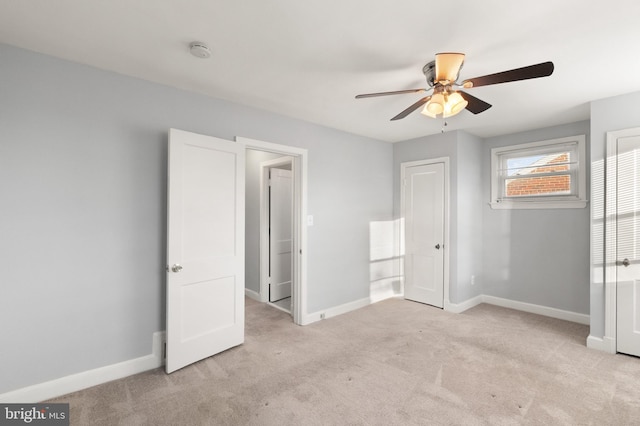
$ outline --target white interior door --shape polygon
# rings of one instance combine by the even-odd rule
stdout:
[[[617,351],[633,355],[640,356],[640,135],[631,137],[622,137],[617,140],[617,247],[617,304]]]
[[[243,145],[207,136],[171,129],[169,134],[167,280],[167,336],[166,369],[168,373],[242,343],[244,339],[244,208],[245,150]]]
[[[443,308],[444,296],[444,243],[445,209],[444,163],[434,163],[407,167],[403,178],[404,186],[404,206],[405,228],[404,236],[405,250],[404,272],[405,276],[404,296],[407,299]]]
[[[291,296],[292,280],[292,215],[293,211],[292,196],[292,172],[288,170],[274,168],[270,170],[270,212],[269,216],[270,236],[270,276],[269,301],[274,302]]]

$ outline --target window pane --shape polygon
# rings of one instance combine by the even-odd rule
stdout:
[[[563,151],[550,154],[511,158],[507,159],[507,176],[536,174],[545,173],[549,173],[567,171],[570,169],[570,164],[571,158],[570,151]]]
[[[571,177],[568,173],[561,175],[557,175],[537,177],[532,177],[505,179],[505,197],[531,196],[550,195],[565,195],[571,193]]]
[[[581,163],[584,153],[585,135],[578,135],[570,137],[491,148],[491,209],[576,208],[582,208],[586,206],[585,194],[586,186],[585,171]]]

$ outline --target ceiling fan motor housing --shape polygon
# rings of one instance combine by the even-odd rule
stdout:
[[[422,71],[426,78],[427,83],[431,87],[433,87],[435,83],[435,61],[431,61],[424,66]]]

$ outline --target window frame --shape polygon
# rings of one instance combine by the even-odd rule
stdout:
[[[568,137],[493,148],[491,150],[491,196],[490,205],[492,209],[546,209],[569,208],[583,208],[587,206],[586,190],[585,135],[578,135]],[[514,178],[500,172],[506,169],[506,163],[508,159],[532,156],[545,155],[563,150],[570,153],[576,158],[570,158],[571,166],[567,174],[571,175],[571,189],[569,194],[532,195],[528,196],[514,196],[508,197],[504,195],[505,181]],[[538,176],[542,177],[548,174],[540,174]],[[551,175],[559,175],[555,173]]]

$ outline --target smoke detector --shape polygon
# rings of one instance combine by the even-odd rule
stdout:
[[[205,59],[210,57],[211,56],[211,52],[209,48],[205,43],[195,41],[197,42],[192,42],[190,45],[190,50],[191,54],[199,58]]]

